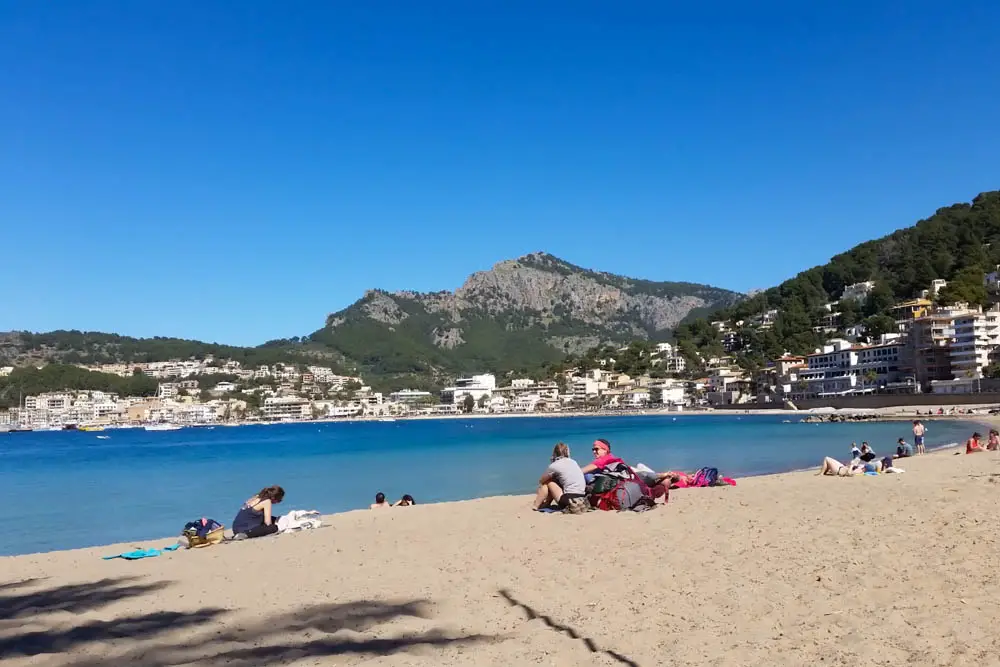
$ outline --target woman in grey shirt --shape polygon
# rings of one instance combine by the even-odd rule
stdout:
[[[550,464],[540,479],[533,507],[536,510],[555,504],[557,508],[575,513],[584,510],[586,505],[585,497],[586,481],[578,463],[570,457],[569,447],[563,443],[558,443],[554,448]]]

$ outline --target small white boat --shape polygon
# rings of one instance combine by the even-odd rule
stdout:
[[[397,421],[393,418],[381,418],[377,421],[382,422],[394,422]]]
[[[169,431],[180,430],[182,427],[179,425],[167,423],[160,423],[156,424],[151,424],[145,425],[144,429],[147,431]]]

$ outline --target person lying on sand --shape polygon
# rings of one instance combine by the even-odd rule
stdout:
[[[375,497],[375,503],[371,504],[369,508],[373,510],[378,509],[388,509],[392,507],[386,500],[384,493],[378,492]]]
[[[837,476],[843,477],[863,474],[864,470],[864,463],[859,459],[853,459],[850,464],[846,465],[841,463],[831,457],[825,457],[819,472],[820,475]]]
[[[966,443],[966,454],[970,454],[974,452],[980,452],[985,451],[980,442],[981,436],[977,431],[972,436]]]
[[[393,504],[393,507],[400,507],[411,506],[416,504],[414,499],[412,495],[404,494],[400,500]]]
[[[243,505],[234,519],[232,525],[234,535],[242,534],[249,538],[254,538],[276,533],[278,529],[278,516],[272,514],[273,506],[282,502],[285,492],[281,486],[268,486],[247,500]]]
[[[574,513],[587,510],[588,505],[586,499],[586,485],[584,474],[576,461],[570,457],[570,449],[565,443],[559,443],[554,446],[549,465],[539,480],[538,487],[533,505],[534,511],[555,504],[557,508]]]

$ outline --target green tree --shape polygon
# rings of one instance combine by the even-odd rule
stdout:
[[[464,413],[472,413],[474,409],[476,404],[475,400],[471,394],[466,394],[463,400],[462,408]]]
[[[863,323],[866,335],[873,339],[877,339],[885,334],[898,332],[898,326],[893,318],[887,315],[882,314],[878,314],[865,319]]]
[[[950,282],[938,292],[937,301],[942,304],[952,304],[964,302],[974,306],[987,304],[988,294],[984,284],[984,271],[978,266],[971,266],[960,270]]]

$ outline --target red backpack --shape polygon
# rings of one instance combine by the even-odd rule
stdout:
[[[591,505],[597,509],[607,511],[635,510],[640,511],[655,506],[652,494],[649,488],[636,474],[632,469],[620,459],[615,459],[607,464],[594,475],[609,478],[615,483],[610,488],[599,493],[592,493],[589,498]]]

